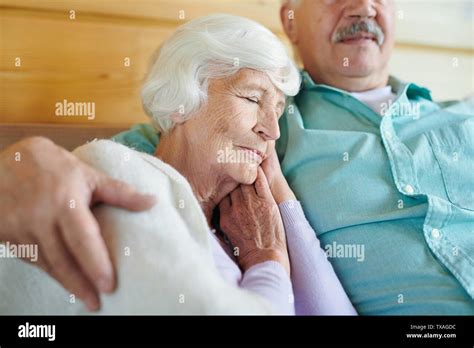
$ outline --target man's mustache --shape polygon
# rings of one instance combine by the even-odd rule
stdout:
[[[376,22],[372,21],[359,21],[352,24],[348,26],[340,28],[338,31],[333,34],[332,39],[332,43],[337,43],[349,38],[353,37],[359,33],[362,32],[374,35],[376,41],[379,46],[383,45],[384,39],[384,34],[381,28]]]

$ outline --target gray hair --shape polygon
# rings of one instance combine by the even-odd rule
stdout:
[[[332,35],[331,41],[334,43],[340,42],[349,37],[352,37],[357,34],[361,32],[369,33],[374,35],[378,45],[380,46],[384,43],[385,38],[384,34],[381,28],[376,21],[370,20],[361,20],[363,21],[356,22],[349,25],[340,29]]]
[[[300,5],[300,0],[281,0],[281,4],[283,5],[285,4],[289,4],[291,6],[296,7]]]
[[[151,68],[141,91],[142,101],[145,112],[152,118],[154,126],[158,132],[167,132],[175,125],[172,116],[178,114],[186,120],[207,101],[208,80],[212,78],[221,78],[233,75],[243,68],[248,68],[266,73],[274,85],[287,96],[297,95],[300,85],[300,76],[298,70],[290,58],[284,45],[271,31],[254,21],[241,17],[223,14],[214,14],[193,20],[179,27],[174,34],[163,43],[152,62]]]

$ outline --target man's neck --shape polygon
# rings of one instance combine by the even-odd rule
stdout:
[[[389,76],[388,71],[381,74],[374,74],[366,76],[358,77],[330,74],[318,74],[314,72],[307,70],[314,82],[319,84],[323,84],[349,92],[362,92],[375,89],[380,88],[386,87],[388,82]]]

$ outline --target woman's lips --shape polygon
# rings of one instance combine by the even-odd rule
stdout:
[[[265,154],[258,150],[253,148],[242,146],[237,146],[240,148],[244,150],[249,151],[255,154],[260,157],[260,158],[262,162],[265,158]]]

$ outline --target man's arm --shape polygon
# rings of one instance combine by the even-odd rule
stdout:
[[[0,241],[7,241],[17,244],[33,244],[38,245],[39,254],[37,264],[63,285],[67,289],[83,300],[92,311],[100,307],[98,291],[111,292],[115,287],[114,271],[96,220],[90,210],[91,206],[101,202],[134,211],[142,211],[154,205],[154,198],[137,192],[130,186],[106,176],[82,162],[72,154],[45,138],[32,136],[12,145],[0,152],[0,207],[4,220],[0,226]]]

